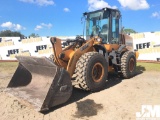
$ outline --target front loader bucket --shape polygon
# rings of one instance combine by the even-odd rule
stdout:
[[[71,79],[68,72],[64,69],[57,66],[51,61],[49,59],[45,57],[41,57],[41,58],[36,57],[16,56],[17,60],[19,61],[19,65],[10,82],[7,87],[6,91],[15,96],[26,101],[28,101],[33,108],[38,111],[45,111],[49,109],[51,107],[64,103],[69,99],[72,93],[72,88]]]

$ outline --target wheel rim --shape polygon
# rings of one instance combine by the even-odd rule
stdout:
[[[104,69],[101,63],[97,63],[93,66],[92,71],[92,77],[95,82],[100,82],[102,79],[104,73]]]
[[[135,63],[135,61],[132,57],[129,62],[129,71],[132,72],[133,72]]]

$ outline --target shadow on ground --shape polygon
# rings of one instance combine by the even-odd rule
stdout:
[[[81,118],[87,116],[85,117],[89,117],[97,115],[98,111],[100,111],[102,108],[103,110],[103,108],[102,104],[98,104],[94,102],[96,101],[90,99],[86,99],[86,100],[78,102],[76,102],[77,106],[77,112],[76,110],[75,115],[72,116],[76,118]]]
[[[129,79],[125,79],[119,76],[115,73],[109,73],[108,80],[106,83],[105,89],[107,89],[118,84],[122,82],[122,80],[127,80]],[[140,65],[136,67],[136,72],[134,77],[141,74],[145,71],[146,71],[145,67],[144,67]]]
[[[136,75],[141,74],[145,71],[146,71],[145,67],[144,67],[140,65],[139,64],[136,68],[136,74],[138,74]]]
[[[78,88],[74,88],[73,86],[73,90],[71,98],[65,103],[61,105],[59,105],[50,109],[49,111],[43,113],[43,114],[47,114],[55,110],[65,106],[74,102],[78,103],[77,104],[77,110],[79,107],[78,105],[82,105],[77,102],[78,101],[83,98],[93,93],[91,92],[84,91]],[[122,82],[122,80],[125,80],[122,78],[117,76],[117,74],[113,73],[109,73],[108,80],[106,83],[105,88],[103,89],[107,89],[116,85]],[[136,76],[137,75],[142,74],[146,69],[142,66],[141,65],[137,66]],[[81,104],[88,103],[86,104],[93,103],[95,102],[91,100],[87,100],[89,101],[85,101],[85,102]],[[81,117],[82,112],[78,113],[77,114],[78,117],[80,115]],[[84,114],[83,114],[84,116],[86,115]]]

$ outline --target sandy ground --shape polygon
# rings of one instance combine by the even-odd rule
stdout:
[[[122,80],[124,79],[117,78],[112,75],[109,76],[109,80],[106,84],[106,88],[100,92],[92,93],[86,92],[79,89],[74,88],[72,96],[68,102],[58,107],[53,108],[49,111],[44,114],[37,112],[30,108],[26,106],[16,98],[8,94],[3,91],[7,85],[13,73],[4,73],[6,72],[0,74],[0,120],[76,120],[74,119],[81,120],[119,120],[136,120],[136,112],[141,112],[141,105],[160,105],[160,73],[155,71],[150,72],[142,71],[134,77],[130,79]]]

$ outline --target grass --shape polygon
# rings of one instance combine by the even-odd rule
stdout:
[[[1,73],[6,72],[11,73],[9,72],[14,72],[16,69],[18,65],[18,62],[0,62],[0,69]]]
[[[160,73],[160,64],[158,63],[148,63],[138,62],[137,65],[137,70],[140,71],[159,71]],[[18,62],[0,62],[0,69],[1,73],[6,72],[10,73],[15,71],[18,65]]]
[[[141,71],[139,70],[146,71],[159,71],[160,73],[160,63],[149,63],[141,62],[137,62],[137,70]]]

